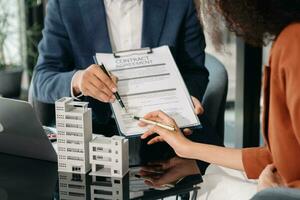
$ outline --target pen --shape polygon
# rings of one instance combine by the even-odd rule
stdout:
[[[127,111],[127,110],[118,92],[115,92],[114,95],[122,108],[126,113]],[[95,56],[93,58],[95,63],[100,66],[101,70],[110,78],[111,78],[108,72],[103,64],[103,63],[100,65],[99,65]]]
[[[133,119],[143,122],[147,124],[156,125],[162,128],[166,129],[170,131],[175,131],[175,128],[171,126],[162,124],[158,122],[153,121],[142,118],[141,117],[133,116]]]

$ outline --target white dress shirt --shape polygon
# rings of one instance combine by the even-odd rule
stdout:
[[[113,51],[119,51],[133,49],[141,48],[142,31],[143,9],[143,4],[142,0],[104,0],[106,12],[107,23],[110,40]]]
[[[112,49],[112,51],[120,51],[141,48],[142,32],[143,10],[143,0],[103,0],[104,2],[106,14],[106,18],[109,36],[110,41]],[[71,85],[71,97],[75,98],[72,85],[73,80],[72,78]],[[77,98],[81,97],[83,95],[79,95]]]

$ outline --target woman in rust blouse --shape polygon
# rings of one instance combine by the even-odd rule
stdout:
[[[229,29],[245,39],[246,41],[255,45],[262,45],[266,44],[270,41],[274,41],[270,55],[269,63],[264,70],[264,91],[263,130],[265,142],[265,146],[256,148],[236,149],[227,148],[193,142],[187,139],[178,128],[175,121],[161,111],[151,112],[144,117],[147,119],[156,120],[177,127],[176,131],[168,131],[156,126],[152,127],[142,136],[142,140],[156,132],[160,135],[149,141],[149,144],[162,141],[169,143],[180,157],[203,160],[204,161],[239,170],[245,171],[249,179],[259,179],[259,190],[272,187],[281,187],[300,188],[300,0],[208,0],[206,2],[211,12],[216,11],[222,14],[226,21]],[[146,126],[144,123],[139,125]]]

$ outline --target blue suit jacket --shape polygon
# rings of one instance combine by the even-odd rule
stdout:
[[[45,27],[43,31],[43,37],[39,45],[39,58],[35,69],[33,82],[34,90],[34,95],[37,100],[48,103],[53,103],[60,98],[66,96],[70,96],[70,85],[72,77],[76,70],[84,69],[93,64],[93,56],[97,52],[101,52],[112,53],[106,21],[105,7],[102,0],[48,0],[47,13],[45,20]],[[142,34],[142,47],[157,47],[163,45],[169,46],[191,94],[201,100],[208,82],[208,72],[204,66],[205,52],[205,41],[202,29],[197,16],[193,0],[144,0],[144,8]],[[84,100],[90,102],[90,106],[93,110],[93,115],[94,123],[99,124],[107,124],[111,116],[111,110],[108,104],[99,102],[92,98],[84,96]]]

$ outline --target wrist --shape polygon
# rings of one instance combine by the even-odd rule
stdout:
[[[178,155],[183,158],[192,158],[192,151],[193,153],[192,147],[194,144],[195,143],[189,140],[186,140],[182,145],[180,149],[180,152],[178,152]]]
[[[72,81],[71,85],[72,83],[72,89],[73,93],[75,96],[80,94],[81,93],[80,82],[81,82],[82,70],[77,71],[73,76]]]

